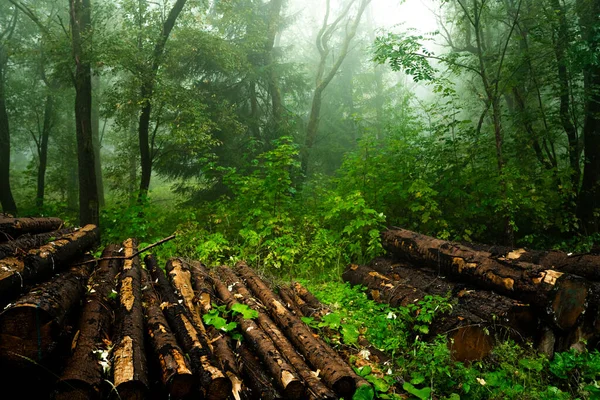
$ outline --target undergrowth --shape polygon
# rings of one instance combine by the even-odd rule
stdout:
[[[380,367],[386,374],[382,377],[371,376],[371,370],[357,369],[358,373],[366,377],[376,388],[376,399],[400,399],[399,393],[409,393],[415,399],[547,399],[600,399],[600,354],[597,350],[581,352],[572,351],[555,354],[552,360],[534,351],[530,344],[517,344],[511,341],[500,342],[486,359],[468,364],[454,361],[449,350],[446,337],[439,335],[432,340],[423,340],[435,315],[450,309],[446,299],[435,296],[429,296],[419,303],[406,307],[395,308],[369,300],[364,290],[336,281],[321,283],[306,280],[302,282],[324,303],[329,305],[336,317],[325,318],[323,325],[330,326],[328,321],[334,321],[333,329],[347,325],[355,327],[377,348],[383,350],[392,357],[392,365]],[[357,345],[343,336],[346,345]]]

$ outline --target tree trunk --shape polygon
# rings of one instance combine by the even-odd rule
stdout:
[[[75,229],[71,228],[65,228],[65,229],[32,235],[26,234],[19,237],[18,239],[0,244],[0,259],[8,257],[23,256],[30,250],[44,245],[51,241],[59,238],[64,235],[72,233]]]
[[[145,257],[144,261],[152,276],[157,291],[163,303],[161,307],[182,348],[189,356],[192,369],[198,378],[205,398],[210,399],[225,399],[232,391],[231,382],[225,377],[221,371],[213,366],[210,359],[211,354],[207,343],[203,343],[186,308],[180,303],[178,298],[164,273],[158,266],[153,256],[149,255]]]
[[[335,394],[320,381],[313,373],[302,357],[298,354],[292,345],[281,331],[271,319],[265,314],[264,307],[261,306],[241,281],[229,268],[221,267],[218,272],[227,286],[233,288],[234,296],[236,292],[244,303],[259,313],[257,320],[262,329],[271,339],[281,353],[295,369],[307,386],[308,391],[316,398],[321,399],[332,399],[336,398]]]
[[[141,167],[141,175],[140,188],[138,200],[140,200],[147,196],[150,184],[153,161],[151,143],[149,135],[149,127],[152,108],[152,98],[154,94],[155,81],[159,68],[161,64],[165,46],[168,39],[178,17],[186,3],[187,0],[177,0],[170,11],[163,25],[161,33],[156,43],[151,61],[152,65],[146,76],[142,76],[142,84],[140,93],[141,103],[141,110],[138,130],[140,151]]]
[[[46,97],[44,113],[44,120],[41,135],[41,139],[39,143],[38,156],[39,160],[37,182],[36,203],[36,207],[42,209],[44,204],[45,186],[45,178],[47,166],[48,144],[49,137],[54,123],[54,99],[53,95],[49,94]]]
[[[91,115],[92,92],[91,75],[91,69],[88,51],[84,43],[89,42],[91,33],[91,9],[90,0],[69,0],[70,6],[72,42],[73,57],[76,67],[74,78],[74,82],[76,94],[75,101],[76,132],[77,142],[79,189],[79,206],[80,224],[99,224],[99,212],[95,162]]]
[[[122,264],[121,260],[101,260],[93,273],[88,283],[89,289],[82,312],[78,330],[72,348],[72,353],[62,374],[57,385],[56,400],[82,400],[86,399],[101,400],[103,394],[104,382],[107,378],[99,359],[104,362],[108,362],[109,347],[106,338],[111,338],[113,317],[112,312],[113,307],[110,296],[114,287],[115,278],[120,270]],[[102,257],[115,257],[120,255],[117,245],[109,245],[103,250]]]
[[[100,110],[99,95],[100,79],[98,75],[92,76],[93,84],[96,89],[92,97],[91,119],[92,123],[92,132],[96,178],[99,206],[103,207],[105,203],[104,188],[101,157],[101,148],[102,146],[100,134]]]
[[[585,233],[592,234],[600,231],[600,65],[596,62],[592,62],[584,67],[585,119],[583,132],[584,150],[584,166],[583,177],[578,206],[578,215]],[[597,28],[600,23],[600,3],[593,1],[578,0],[576,5],[583,37],[589,47],[589,54],[596,54],[600,49],[600,38],[597,33]]]
[[[17,207],[11,190],[10,179],[10,132],[8,116],[6,105],[6,99],[7,95],[5,91],[6,70],[8,61],[8,57],[7,50],[4,45],[0,44],[0,204],[4,212],[15,215],[17,212]]]
[[[244,319],[241,314],[237,314],[234,319],[240,327],[241,332],[268,369],[276,384],[286,399],[299,399],[305,394],[305,389],[303,384],[292,367],[277,349],[270,337],[251,319]],[[226,285],[217,279],[213,279],[213,286],[221,299],[230,310],[234,305],[239,304],[234,295],[230,293]]]
[[[47,217],[33,218],[12,218],[0,217],[0,242],[12,240],[24,234],[31,234],[44,233],[58,229],[63,225],[63,221],[61,219],[52,217],[46,218]]]
[[[178,399],[183,398],[191,393],[195,382],[194,377],[183,352],[179,346],[175,337],[168,324],[160,307],[161,302],[153,287],[148,272],[142,269],[142,295],[146,330],[149,342],[153,350],[154,357],[158,359],[161,380],[168,393],[171,398]]]
[[[127,400],[143,399],[149,392],[149,384],[144,339],[144,325],[141,292],[141,270],[139,256],[124,260],[119,277],[118,291],[119,295],[119,302],[115,315],[115,330],[116,336],[114,340],[113,357],[113,383],[120,399]],[[133,239],[128,239],[123,243],[124,257],[131,257],[137,250],[137,242]]]
[[[25,367],[33,361],[41,362],[49,357],[62,337],[66,334],[64,323],[68,316],[79,304],[85,293],[87,279],[91,270],[91,264],[85,264],[73,268],[36,287],[7,308],[0,315],[0,359],[9,360],[18,365]]]
[[[327,345],[313,335],[309,327],[302,322],[289,311],[285,307],[275,296],[271,290],[243,263],[238,263],[237,271],[257,298],[268,308],[270,313],[284,331],[289,339],[313,367],[321,371],[323,381],[341,397],[351,398],[356,389],[355,374],[348,374],[349,367],[340,359],[331,357],[325,348]]]

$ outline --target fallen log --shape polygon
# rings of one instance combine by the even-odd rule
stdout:
[[[351,398],[356,390],[356,381],[358,377],[343,360],[338,357],[333,357],[326,349],[327,345],[313,335],[309,327],[303,323],[300,319],[292,314],[280,301],[276,299],[274,294],[250,268],[244,263],[238,263],[236,269],[257,298],[268,308],[270,313],[280,327],[285,331],[286,335],[295,346],[315,369],[319,369],[323,380],[339,397]]]
[[[46,359],[57,346],[60,340],[68,333],[65,327],[65,323],[70,313],[77,307],[85,292],[86,282],[91,270],[91,266],[77,266],[56,276],[51,280],[35,287],[4,310],[0,315],[0,360],[10,362],[16,366],[26,366],[34,362],[40,362]]]
[[[414,262],[417,266],[426,265],[448,276],[484,289],[488,289],[535,306],[542,313],[542,317],[549,323],[564,332],[569,332],[581,323],[584,314],[598,288],[596,284],[573,275],[545,268],[535,264],[518,261],[494,258],[490,253],[474,250],[466,246],[437,239],[402,229],[382,232],[383,247],[397,258]]]
[[[258,313],[257,321],[263,330],[271,339],[281,353],[294,368],[298,374],[306,384],[308,390],[312,396],[321,399],[332,399],[336,398],[335,394],[317,378],[315,374],[300,355],[296,351],[284,334],[271,319],[266,315],[264,307],[260,304],[257,301],[237,276],[229,268],[221,267],[217,271],[228,288],[232,288],[233,295]]]
[[[9,257],[0,260],[0,301],[5,301],[19,294],[27,283],[34,283],[50,277],[53,273],[58,272],[68,266],[73,259],[82,255],[89,250],[97,243],[99,230],[95,225],[87,225],[72,233],[61,236],[59,239],[28,252],[24,259],[17,257]]]
[[[182,348],[189,356],[192,370],[198,378],[205,399],[226,399],[232,390],[231,381],[217,368],[212,365],[211,359],[212,355],[207,345],[202,343],[191,317],[185,307],[180,302],[165,274],[158,266],[155,259],[151,254],[143,259],[154,281],[154,285],[162,301],[161,307],[169,324]]]
[[[35,218],[20,218],[0,217],[0,242],[9,241],[14,239],[24,234],[35,234],[53,231],[59,229],[63,226],[64,222],[58,218],[47,218],[43,217]]]
[[[214,327],[209,325],[207,327],[207,332],[213,347],[213,353],[219,367],[227,376],[230,380],[232,384],[232,394],[235,400],[239,400],[242,398],[248,398],[248,390],[241,377],[241,371],[238,364],[237,357],[233,350],[231,339],[228,335],[221,334]],[[210,282],[208,271],[200,262],[194,261],[190,261],[190,270],[192,274],[192,284],[194,292],[196,308],[201,315],[209,313],[212,309],[212,302],[217,300]]]
[[[160,369],[160,376],[162,383],[168,392],[169,398],[180,399],[190,394],[195,384],[195,379],[186,359],[160,308],[160,301],[153,287],[148,272],[142,269],[142,297],[143,303],[145,324],[148,338],[153,351],[154,357],[158,360],[158,364]]]
[[[492,291],[478,290],[463,284],[450,282],[442,276],[437,275],[434,271],[422,268],[416,268],[407,263],[397,262],[381,257],[373,260],[369,263],[369,267],[391,279],[414,287],[428,294],[455,298],[460,306],[473,314],[487,320],[492,319],[495,325],[507,328],[508,333],[515,332],[509,336],[517,341],[521,338],[537,338],[539,332],[540,324],[536,311],[531,306],[498,294]]]
[[[248,344],[244,342],[240,342],[237,349],[240,355],[242,369],[245,380],[248,384],[250,389],[250,398],[254,399],[269,400],[283,400],[285,399],[276,388],[272,381],[272,377],[267,372],[265,367],[249,348]]]
[[[166,265],[166,270],[171,282],[171,284],[186,310],[188,315],[190,316],[199,340],[208,350],[213,357],[208,358],[202,368],[212,371],[214,377],[224,377],[223,372],[218,368],[214,358],[212,343],[208,336],[202,319],[194,303],[195,297],[191,281],[191,273],[189,264],[178,258],[171,258]],[[229,395],[219,392],[209,392],[206,397],[212,399],[225,399]],[[223,391],[223,388],[218,389]]]
[[[124,261],[120,275],[118,288],[119,302],[116,312],[115,336],[113,352],[113,364],[112,368],[114,385],[119,397],[124,400],[133,399],[142,399],[148,394],[149,386],[144,339],[144,325],[141,292],[141,269],[138,256]],[[125,257],[132,255],[137,249],[137,244],[135,240],[130,238],[123,243]]]
[[[456,302],[449,313],[437,314],[431,325],[429,332],[425,337],[433,337],[439,334],[446,334],[448,338],[448,346],[452,353],[453,358],[459,361],[469,361],[482,359],[490,353],[496,342],[495,337],[505,336],[512,333],[512,327],[507,327],[507,323],[513,316],[513,309],[519,310],[525,305],[509,300],[492,292],[462,291],[456,293]],[[369,297],[376,301],[384,303],[397,302],[400,306],[426,299],[427,293],[417,288],[409,290],[412,286],[392,279],[366,266],[355,265],[351,264],[347,267],[342,276],[345,281],[355,285],[367,286]],[[399,299],[398,293],[409,293],[410,302],[405,302],[405,298]]]
[[[21,255],[25,255],[27,251],[46,244],[51,241],[57,239],[66,234],[72,233],[75,228],[67,228],[45,233],[33,234],[35,235],[27,234],[22,235],[16,239],[8,242],[0,243],[0,259],[8,257],[13,257]]]
[[[113,303],[110,297],[113,291],[115,278],[121,267],[121,262],[117,260],[105,261],[100,262],[88,281],[88,290],[78,328],[72,347],[72,353],[62,374],[57,385],[55,396],[57,400],[102,399],[102,391],[106,377],[105,367],[108,367],[108,356],[111,346],[110,336],[111,337],[113,318]],[[101,256],[106,257],[117,256],[119,253],[117,245],[109,245],[104,250]]]
[[[268,335],[251,319],[244,319],[240,313],[233,317],[235,321],[240,327],[241,332],[252,348],[258,355],[270,373],[274,381],[286,399],[301,399],[305,392],[304,386],[294,369],[286,360]],[[235,305],[239,303],[236,298],[222,281],[224,277],[221,274],[221,268],[219,268],[219,278],[213,278],[213,286],[224,304],[231,310]]]

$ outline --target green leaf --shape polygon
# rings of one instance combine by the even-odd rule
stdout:
[[[375,396],[374,389],[369,385],[363,385],[358,388],[355,392],[353,396],[352,400],[373,400]]]
[[[358,328],[354,325],[350,324],[344,324],[342,327],[341,331],[343,338],[344,343],[349,344],[356,344],[358,341],[359,336],[359,332]]]
[[[431,388],[429,387],[425,387],[421,389],[418,389],[408,382],[403,383],[403,389],[407,392],[413,395],[422,400],[426,400],[430,399],[431,395]]]
[[[254,319],[258,317],[259,313],[248,306],[244,304],[239,303],[235,303],[231,308],[232,313],[233,311],[233,315],[238,314],[242,314],[243,318],[246,319]]]

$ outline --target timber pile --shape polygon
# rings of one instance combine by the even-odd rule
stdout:
[[[532,341],[539,350],[551,356],[557,351],[565,351],[569,349],[596,348],[600,345],[600,255],[569,255],[555,251],[548,252],[481,246],[472,246],[440,240],[403,229],[395,229],[382,232],[382,243],[389,257],[377,258],[367,265],[348,265],[342,278],[353,285],[363,285],[372,299],[395,306],[403,306],[423,300],[426,295],[450,296],[454,305],[450,313],[439,315],[433,323],[429,336],[447,334],[449,344],[455,358],[462,361],[480,359],[488,355],[496,343],[509,337],[519,341]]]
[[[351,398],[356,389],[369,383],[355,374],[343,358],[301,321],[298,314],[272,290],[266,282],[244,263],[207,270],[200,262],[173,258],[162,269],[152,254],[141,260],[135,239],[107,246],[98,260],[88,254],[97,245],[98,231],[95,225],[63,231],[61,221],[27,221],[31,229],[22,229],[26,225],[17,219],[0,221],[8,250],[0,261],[0,296],[6,305],[0,315],[0,382],[6,390],[17,390],[20,398],[89,399],[255,399],[324,399]],[[244,341],[235,341],[227,334],[204,322],[203,315],[214,312],[214,306],[219,306],[221,315],[236,323]],[[257,312],[257,318],[249,319],[237,311],[241,308]]]

